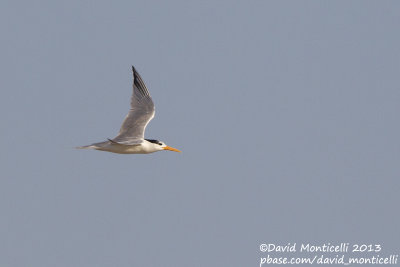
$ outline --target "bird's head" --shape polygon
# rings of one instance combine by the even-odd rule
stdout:
[[[150,139],[145,139],[148,141],[154,144],[155,148],[160,151],[163,150],[167,150],[177,152],[181,152],[181,151],[175,148],[169,146],[164,143],[164,142],[156,140]]]

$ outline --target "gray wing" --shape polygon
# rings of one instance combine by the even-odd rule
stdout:
[[[154,104],[146,86],[136,69],[132,66],[133,75],[134,79],[133,86],[133,93],[131,99],[131,106],[130,110],[122,124],[119,134],[111,141],[117,142],[121,144],[132,145],[139,144],[143,141],[145,129],[147,125],[154,116],[155,112]]]

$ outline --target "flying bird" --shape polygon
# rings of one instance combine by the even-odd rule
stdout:
[[[164,150],[168,150],[178,152],[182,152],[177,149],[166,145],[164,142],[152,139],[145,139],[144,136],[146,126],[153,118],[155,114],[155,108],[152,99],[146,86],[141,77],[134,67],[132,65],[133,79],[133,93],[131,97],[130,109],[122,124],[119,133],[115,138],[85,146],[76,147],[79,149],[93,149],[115,153],[124,154],[146,154]]]

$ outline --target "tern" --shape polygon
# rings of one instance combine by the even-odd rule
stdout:
[[[155,114],[155,108],[152,99],[146,86],[141,77],[134,67],[132,65],[133,79],[133,92],[131,98],[130,109],[122,124],[119,133],[115,138],[85,146],[76,147],[79,149],[93,149],[115,153],[124,154],[146,154],[164,150],[168,150],[178,152],[182,152],[177,149],[166,145],[164,142],[153,139],[145,139],[144,136],[146,126],[153,118]]]

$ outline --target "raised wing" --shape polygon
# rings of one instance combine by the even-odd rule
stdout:
[[[130,110],[122,124],[119,134],[112,140],[121,144],[132,145],[139,144],[143,141],[145,129],[147,125],[154,116],[155,112],[154,104],[146,86],[136,69],[132,66],[133,75],[134,79],[133,86],[133,93],[131,99],[131,106]]]

